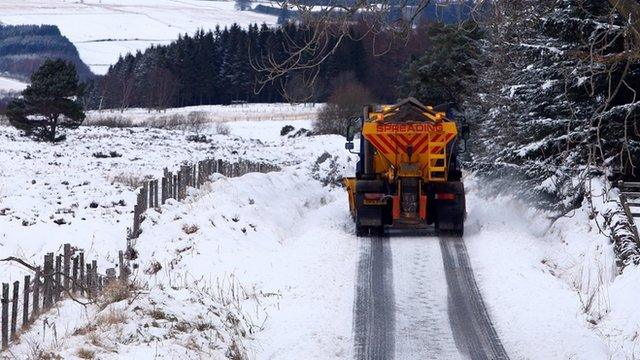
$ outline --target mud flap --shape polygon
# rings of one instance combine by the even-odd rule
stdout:
[[[380,193],[384,192],[384,182],[381,180],[356,180],[356,225],[362,227],[378,227],[383,226],[383,210],[387,207],[379,205],[365,205],[363,198],[365,193]]]
[[[371,206],[359,205],[357,211],[356,220],[356,224],[361,226],[374,227],[383,225],[383,220],[382,222],[383,215],[382,213],[383,207],[379,206]]]

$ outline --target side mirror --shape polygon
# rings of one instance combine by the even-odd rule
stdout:
[[[345,149],[350,151],[354,149],[354,143],[352,142],[347,142],[345,145]]]
[[[346,131],[346,135],[345,135],[347,142],[352,142],[354,139],[354,129],[352,125],[348,125]]]

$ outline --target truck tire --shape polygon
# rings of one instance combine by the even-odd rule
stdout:
[[[355,232],[357,237],[363,237],[368,235],[368,227],[356,224],[356,227]]]
[[[464,233],[464,222],[466,215],[466,203],[464,190],[464,186],[462,182],[452,182],[446,184],[447,190],[456,194],[456,201],[441,201],[436,205],[437,211],[437,216],[435,222],[436,231],[439,235],[446,236],[462,237]]]

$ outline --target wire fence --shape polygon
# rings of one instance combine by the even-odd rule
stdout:
[[[95,299],[109,283],[115,280],[126,282],[130,272],[129,261],[136,258],[131,239],[136,239],[141,233],[140,227],[147,209],[159,207],[169,199],[181,201],[186,199],[188,187],[199,188],[209,180],[211,175],[218,173],[228,177],[236,177],[255,172],[264,173],[281,170],[278,166],[261,162],[241,161],[233,163],[222,160],[208,159],[193,164],[181,166],[179,171],[171,172],[165,168],[163,178],[145,181],[137,195],[137,202],[134,208],[133,227],[128,229],[126,251],[119,251],[119,255],[117,268],[107,268],[102,275],[98,270],[97,259],[86,263],[84,250],[64,244],[62,254],[47,253],[44,257],[42,264],[37,266],[15,257],[8,257],[0,261],[16,262],[29,269],[33,273],[24,277],[23,281],[16,281],[12,283],[2,283],[2,291],[0,301],[0,330],[2,350],[6,350],[18,337],[20,331],[28,328],[41,314],[46,312],[59,302],[66,299],[86,298]]]
[[[129,270],[124,263],[124,253],[119,251],[118,276],[115,268],[108,268],[104,274],[100,274],[98,270],[97,261],[85,262],[84,250],[73,247],[69,244],[64,244],[62,254],[49,253],[44,256],[42,264],[38,266],[31,265],[20,259],[13,257],[2,259],[2,261],[11,261],[19,263],[31,271],[33,275],[25,275],[23,281],[15,281],[11,283],[2,283],[1,311],[1,336],[2,350],[6,349],[16,339],[19,330],[24,330],[37,319],[40,314],[47,311],[60,301],[68,298],[83,297],[92,298],[97,296],[108,283],[118,278],[126,279]]]

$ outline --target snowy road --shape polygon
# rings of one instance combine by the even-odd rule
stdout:
[[[433,237],[423,234],[417,236],[391,237],[363,239],[357,277],[357,289],[354,309],[355,355],[356,360],[391,359],[509,359],[489,318],[474,278],[463,239]]]

